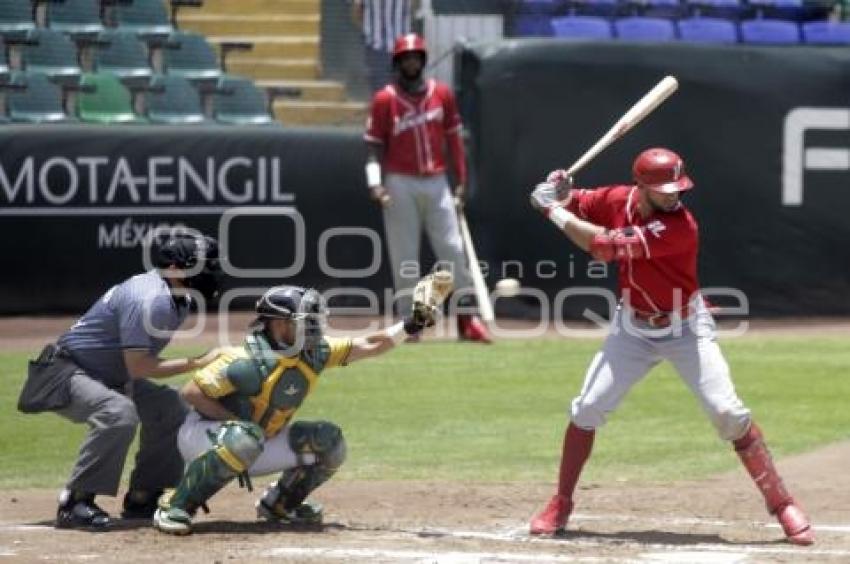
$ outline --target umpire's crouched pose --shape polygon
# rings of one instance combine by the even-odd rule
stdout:
[[[56,527],[101,529],[110,526],[110,516],[93,502],[97,494],[116,496],[126,456],[137,427],[141,423],[140,446],[123,507],[122,518],[151,518],[156,507],[156,501],[164,488],[176,486],[181,477],[184,463],[177,449],[176,436],[187,410],[176,391],[169,387],[152,383],[146,378],[164,378],[204,366],[216,356],[215,350],[198,358],[162,359],[159,355],[188,314],[193,293],[210,300],[218,294],[220,274],[217,243],[213,238],[179,234],[164,241],[155,257],[157,268],[132,277],[108,290],[55,344],[48,345],[37,360],[30,363],[30,374],[20,398],[19,409],[26,412],[53,410],[74,423],[87,423],[89,427],[67,485],[60,495]]]

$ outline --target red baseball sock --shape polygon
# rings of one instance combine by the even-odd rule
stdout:
[[[565,433],[560,468],[557,494],[571,500],[583,467],[591,452],[596,431],[581,429],[571,422]]]

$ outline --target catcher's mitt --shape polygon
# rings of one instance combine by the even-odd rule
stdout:
[[[438,271],[421,279],[415,287],[413,293],[412,320],[418,327],[428,327],[433,326],[442,304],[453,289],[453,277],[450,271]]]

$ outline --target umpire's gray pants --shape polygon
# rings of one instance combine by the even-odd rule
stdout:
[[[80,448],[78,457],[66,487],[70,489],[93,494],[116,495],[128,450],[133,440],[137,426],[141,423],[139,450],[130,479],[130,490],[154,491],[176,486],[182,475],[184,464],[177,448],[177,433],[188,409],[175,389],[143,380],[133,381],[132,398],[111,389],[79,370],[70,379],[71,404],[56,413],[76,423],[88,423],[89,429]]]
[[[385,176],[385,186],[391,198],[390,206],[383,210],[387,242],[397,300],[397,311],[406,312],[410,310],[412,290],[421,275],[419,265],[420,243],[423,224],[437,260],[444,264],[453,271],[455,290],[469,290],[471,282],[464,253],[454,204],[445,175],[421,176],[411,176],[391,173]]]

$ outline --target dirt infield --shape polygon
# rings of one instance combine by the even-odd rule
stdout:
[[[51,529],[56,492],[43,490],[0,492],[0,559],[18,562],[60,561],[141,562],[385,562],[477,563],[482,562],[850,562],[850,474],[846,473],[850,442],[779,462],[787,482],[811,514],[819,534],[814,547],[795,547],[783,542],[779,528],[766,514],[754,488],[742,470],[695,482],[684,481],[665,484],[591,483],[580,488],[576,513],[564,538],[531,539],[525,532],[527,519],[551,494],[551,484],[386,482],[336,481],[321,488],[315,497],[326,506],[326,524],[321,531],[293,530],[254,521],[253,495],[232,485],[213,499],[210,514],[198,518],[194,535],[179,539],[153,531],[146,522],[119,522],[113,531],[99,534]],[[105,508],[116,513],[117,502],[108,499]]]

